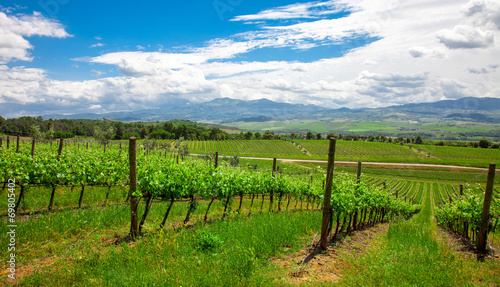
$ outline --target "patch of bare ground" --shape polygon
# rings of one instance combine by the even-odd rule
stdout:
[[[53,257],[48,257],[37,260],[32,261],[25,265],[20,266],[16,266],[15,273],[15,279],[8,278],[8,275],[12,273],[8,269],[4,269],[0,271],[0,280],[1,278],[0,285],[3,287],[2,282],[8,285],[17,286],[19,281],[23,278],[31,275],[37,270],[53,265],[57,260],[57,256],[51,256]]]
[[[491,244],[491,240],[488,240],[488,245],[491,251],[486,254],[480,254],[478,253],[475,245],[465,238],[457,234],[452,233],[445,229],[438,227],[438,238],[447,245],[450,249],[452,251],[462,254],[464,257],[472,259],[499,260],[500,258],[500,246],[495,244]]]
[[[315,283],[334,283],[340,281],[343,276],[342,271],[346,265],[344,258],[360,256],[370,245],[373,240],[386,233],[389,225],[386,223],[363,228],[338,237],[334,242],[331,242],[327,250],[323,251],[319,251],[316,247],[319,240],[319,235],[315,234],[313,241],[311,245],[296,252],[285,256],[281,258],[273,258],[269,260],[286,270],[283,280],[286,284],[295,285],[299,285]]]

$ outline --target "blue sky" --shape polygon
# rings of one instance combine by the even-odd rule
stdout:
[[[394,0],[261,1],[257,0],[147,1],[139,4],[135,1],[40,0],[36,1],[1,1],[0,17],[0,115],[7,117],[56,113],[103,112],[161,107],[178,98],[199,102],[225,97],[247,100],[262,98],[283,102],[313,104],[331,107],[373,107],[475,96],[500,97],[500,86],[495,79],[500,78],[500,5],[492,0],[452,1],[448,0],[411,2]]]

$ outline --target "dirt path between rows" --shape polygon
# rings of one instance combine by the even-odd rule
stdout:
[[[304,263],[306,257],[310,255],[319,239],[315,237],[311,245],[292,254],[287,255],[282,258],[274,258],[269,261],[282,267],[287,271],[283,279],[285,283],[292,285],[310,285],[319,282],[323,283],[328,282],[334,283],[340,281],[343,276],[342,270],[346,267],[346,263],[343,258],[360,256],[369,247],[373,240],[380,237],[388,231],[389,224],[386,223],[356,231],[351,232],[343,239],[330,244],[329,249],[316,255],[308,262]]]

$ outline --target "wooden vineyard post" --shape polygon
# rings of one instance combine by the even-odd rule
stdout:
[[[483,210],[481,223],[479,233],[478,250],[481,254],[486,252],[487,239],[489,224],[490,211],[490,207],[492,199],[494,179],[495,173],[496,163],[490,163],[486,187],[484,200],[483,205]]]
[[[3,147],[3,139],[4,138],[0,137],[0,148]]]
[[[463,186],[461,183],[459,186],[459,193],[461,197],[463,194]]]
[[[59,143],[58,154],[57,160],[60,161],[61,156],[63,148],[63,138],[61,138]]]
[[[219,168],[218,167],[218,159],[219,155],[218,157],[218,151],[216,151],[215,156],[215,169]]]
[[[7,149],[11,148],[10,147],[10,136],[7,136]]]
[[[36,140],[33,136],[32,142],[32,146],[31,155],[33,159],[35,152],[35,150]]]
[[[129,142],[129,164],[130,168],[129,179],[129,185],[130,189],[129,192],[131,212],[131,226],[130,233],[133,238],[137,236],[139,232],[138,227],[138,216],[137,212],[138,206],[138,199],[134,194],[137,189],[136,151],[136,137],[130,137]]]
[[[18,134],[17,138],[17,142],[16,153],[19,153],[20,143],[20,137]]]
[[[334,162],[335,151],[336,143],[336,139],[330,139],[329,149],[328,154],[328,162],[327,173],[326,186],[324,196],[323,213],[321,234],[320,245],[321,249],[326,250],[328,243],[328,232],[332,214],[330,204],[333,178]]]
[[[361,173],[362,165],[361,161],[359,161],[357,167],[357,181],[358,185],[360,183]]]
[[[270,202],[269,211],[272,211],[273,207],[274,190],[272,188],[270,191]],[[276,169],[276,163],[277,159],[275,158],[273,158],[273,164],[272,175],[273,179],[275,177]]]
[[[204,217],[204,221],[207,222],[208,217],[208,213],[211,206],[215,198],[216,197],[212,196],[208,206]],[[216,170],[218,167],[218,151],[216,151],[215,156],[214,162],[215,160],[214,166]]]

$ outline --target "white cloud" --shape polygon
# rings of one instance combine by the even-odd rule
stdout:
[[[151,108],[167,104],[170,98],[181,98],[199,102],[221,97],[229,97],[247,100],[263,98],[293,103],[314,104],[333,108],[343,106],[354,108],[371,107],[459,98],[466,96],[483,96],[500,97],[500,70],[497,66],[500,62],[498,5],[491,1],[430,0],[398,2],[390,0],[317,1],[275,8],[252,15],[236,17],[233,21],[261,21],[308,18],[307,22],[276,26],[264,26],[259,29],[209,41],[202,47],[190,47],[176,53],[164,52],[162,45],[159,52],[134,51],[109,53],[94,57],[80,57],[74,60],[116,66],[123,76],[102,78],[85,81],[57,81],[49,79],[43,70],[0,66],[0,102],[43,106],[47,112],[54,109],[76,112],[90,109],[103,111]],[[306,63],[291,61],[242,61],[239,56],[258,49],[282,47],[307,49],[324,45],[340,45],[345,54],[338,57],[326,58]],[[333,13],[348,6],[351,14],[335,19],[322,18],[322,14]],[[369,36],[377,40],[367,44],[362,40]],[[331,12],[324,10],[331,5]]]
[[[93,44],[89,47],[91,48],[98,47],[102,47],[106,45],[106,44],[98,42],[98,43]]]
[[[91,72],[94,77],[100,77],[106,74],[106,72],[98,70],[92,69]]]
[[[460,23],[452,28],[454,29],[444,29],[437,32],[436,34],[437,40],[451,49],[462,49],[483,48],[487,48],[495,45],[494,40],[495,36],[500,28],[500,4],[490,0],[472,0],[461,7],[460,11],[464,16]]]
[[[471,26],[461,25],[456,25],[453,30],[448,30],[448,29],[440,31],[436,35],[439,41],[451,49],[457,49],[486,48],[494,45],[494,31],[483,31],[480,29]]]
[[[21,15],[9,15],[2,11],[0,14],[0,64],[4,64],[16,59],[26,61],[31,61],[32,58],[29,52],[33,47],[29,41],[24,37],[36,36],[34,35],[41,36],[63,38],[71,36],[67,33],[62,25],[58,22],[52,19],[44,18],[39,12],[35,12],[31,15],[19,14]]]
[[[263,20],[271,20],[294,19],[316,18],[349,10],[349,4],[341,1],[328,1],[322,2],[316,1],[318,2],[299,3],[265,10],[253,15],[243,15],[235,17],[230,21],[244,21],[248,23],[252,23],[259,22]]]

